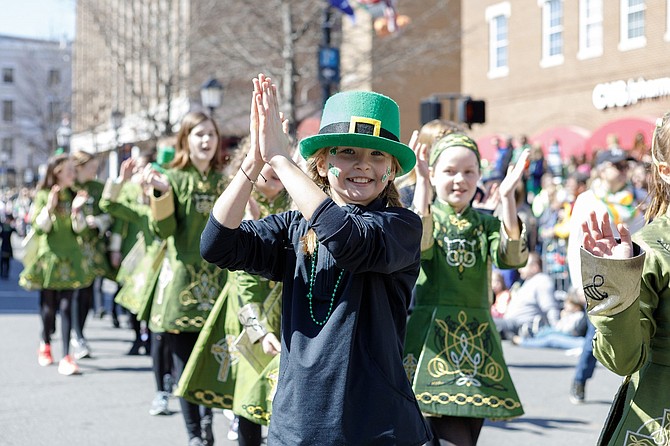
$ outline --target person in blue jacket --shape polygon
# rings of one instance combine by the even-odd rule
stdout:
[[[309,178],[291,158],[288,138],[283,132],[275,85],[261,74],[254,81],[251,129],[257,118],[258,148],[249,152],[237,174],[215,204],[201,239],[201,255],[222,268],[241,270],[283,282],[283,294],[280,371],[269,431],[268,445],[422,445],[431,439],[430,430],[421,413],[403,369],[402,356],[408,304],[419,269],[421,229],[420,218],[400,205],[393,178],[411,170],[416,161],[413,151],[399,140],[399,109],[391,98],[372,92],[347,92],[334,95],[325,104],[319,134],[303,139],[299,145],[301,155],[308,160]],[[247,201],[265,163],[270,164],[299,209],[253,221],[242,221]],[[261,341],[269,349],[277,340],[269,333]]]

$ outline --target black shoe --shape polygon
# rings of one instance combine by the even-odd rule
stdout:
[[[202,444],[205,446],[214,446],[214,441],[212,425],[212,415],[207,415],[202,417],[200,422],[201,428],[201,432]]]
[[[114,328],[120,328],[120,323],[118,317],[115,313],[112,313],[112,323]]]
[[[585,399],[585,383],[573,382],[572,387],[571,385],[569,400],[574,404],[580,404],[584,403]]]
[[[135,356],[140,354],[140,348],[142,345],[142,343],[138,341],[135,341],[132,346],[127,355]]]

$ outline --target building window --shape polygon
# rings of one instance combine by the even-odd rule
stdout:
[[[48,86],[50,87],[59,85],[61,81],[61,78],[60,71],[56,69],[50,69],[48,75]]]
[[[48,123],[55,123],[61,121],[61,106],[59,101],[50,101],[48,104]]]
[[[509,2],[504,2],[487,7],[485,12],[485,16],[489,29],[489,63],[488,78],[494,78],[507,76],[509,72],[509,41],[508,24],[511,11],[511,7]]]
[[[13,138],[9,137],[7,137],[2,139],[2,153],[6,160],[13,158]]]
[[[620,9],[621,13],[620,22],[621,23],[620,34],[619,50],[624,51],[641,48],[646,46],[645,28],[645,15],[646,5],[644,0],[621,0],[621,5]]]
[[[579,47],[578,58],[583,59],[601,56],[603,52],[603,0],[580,0],[579,9]]]
[[[538,4],[542,7],[542,59],[540,63],[541,67],[548,67],[562,64],[564,60],[563,49],[563,0],[538,0]]]
[[[6,83],[13,83],[14,81],[14,72],[13,68],[3,68],[2,73],[3,82]]]
[[[3,121],[8,122],[12,122],[14,119],[14,112],[13,101],[11,100],[4,100],[3,103],[2,111]]]

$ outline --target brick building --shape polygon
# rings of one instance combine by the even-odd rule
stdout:
[[[588,153],[604,146],[607,135],[611,133],[618,135],[622,148],[631,148],[635,133],[642,132],[649,145],[655,119],[670,109],[670,72],[666,64],[670,51],[670,2],[666,0],[540,0],[530,1],[470,0],[462,3],[462,91],[485,100],[487,105],[487,121],[485,125],[473,127],[472,132],[487,157],[493,152],[489,140],[495,135],[527,136],[548,145],[553,138],[560,141],[564,158],[573,153]]]

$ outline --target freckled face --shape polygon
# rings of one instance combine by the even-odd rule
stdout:
[[[431,169],[430,179],[431,183],[435,189],[437,197],[441,200],[446,202],[452,206],[456,212],[462,212],[469,204],[475,195],[478,181],[480,177],[480,173],[479,164],[476,156],[473,151],[463,147],[452,147],[445,150],[439,157],[436,163]]]
[[[352,147],[327,148],[325,156],[320,157],[317,166],[320,175],[327,178],[330,185],[331,196],[338,205],[351,204],[368,205],[380,195],[389,182],[395,178],[395,173],[392,166],[393,162],[393,157],[385,152],[377,150]]]
[[[215,128],[212,122],[208,120],[200,123],[192,129],[188,136],[189,151],[189,155],[192,161],[196,165],[209,163],[215,155],[218,147],[218,139]]]

